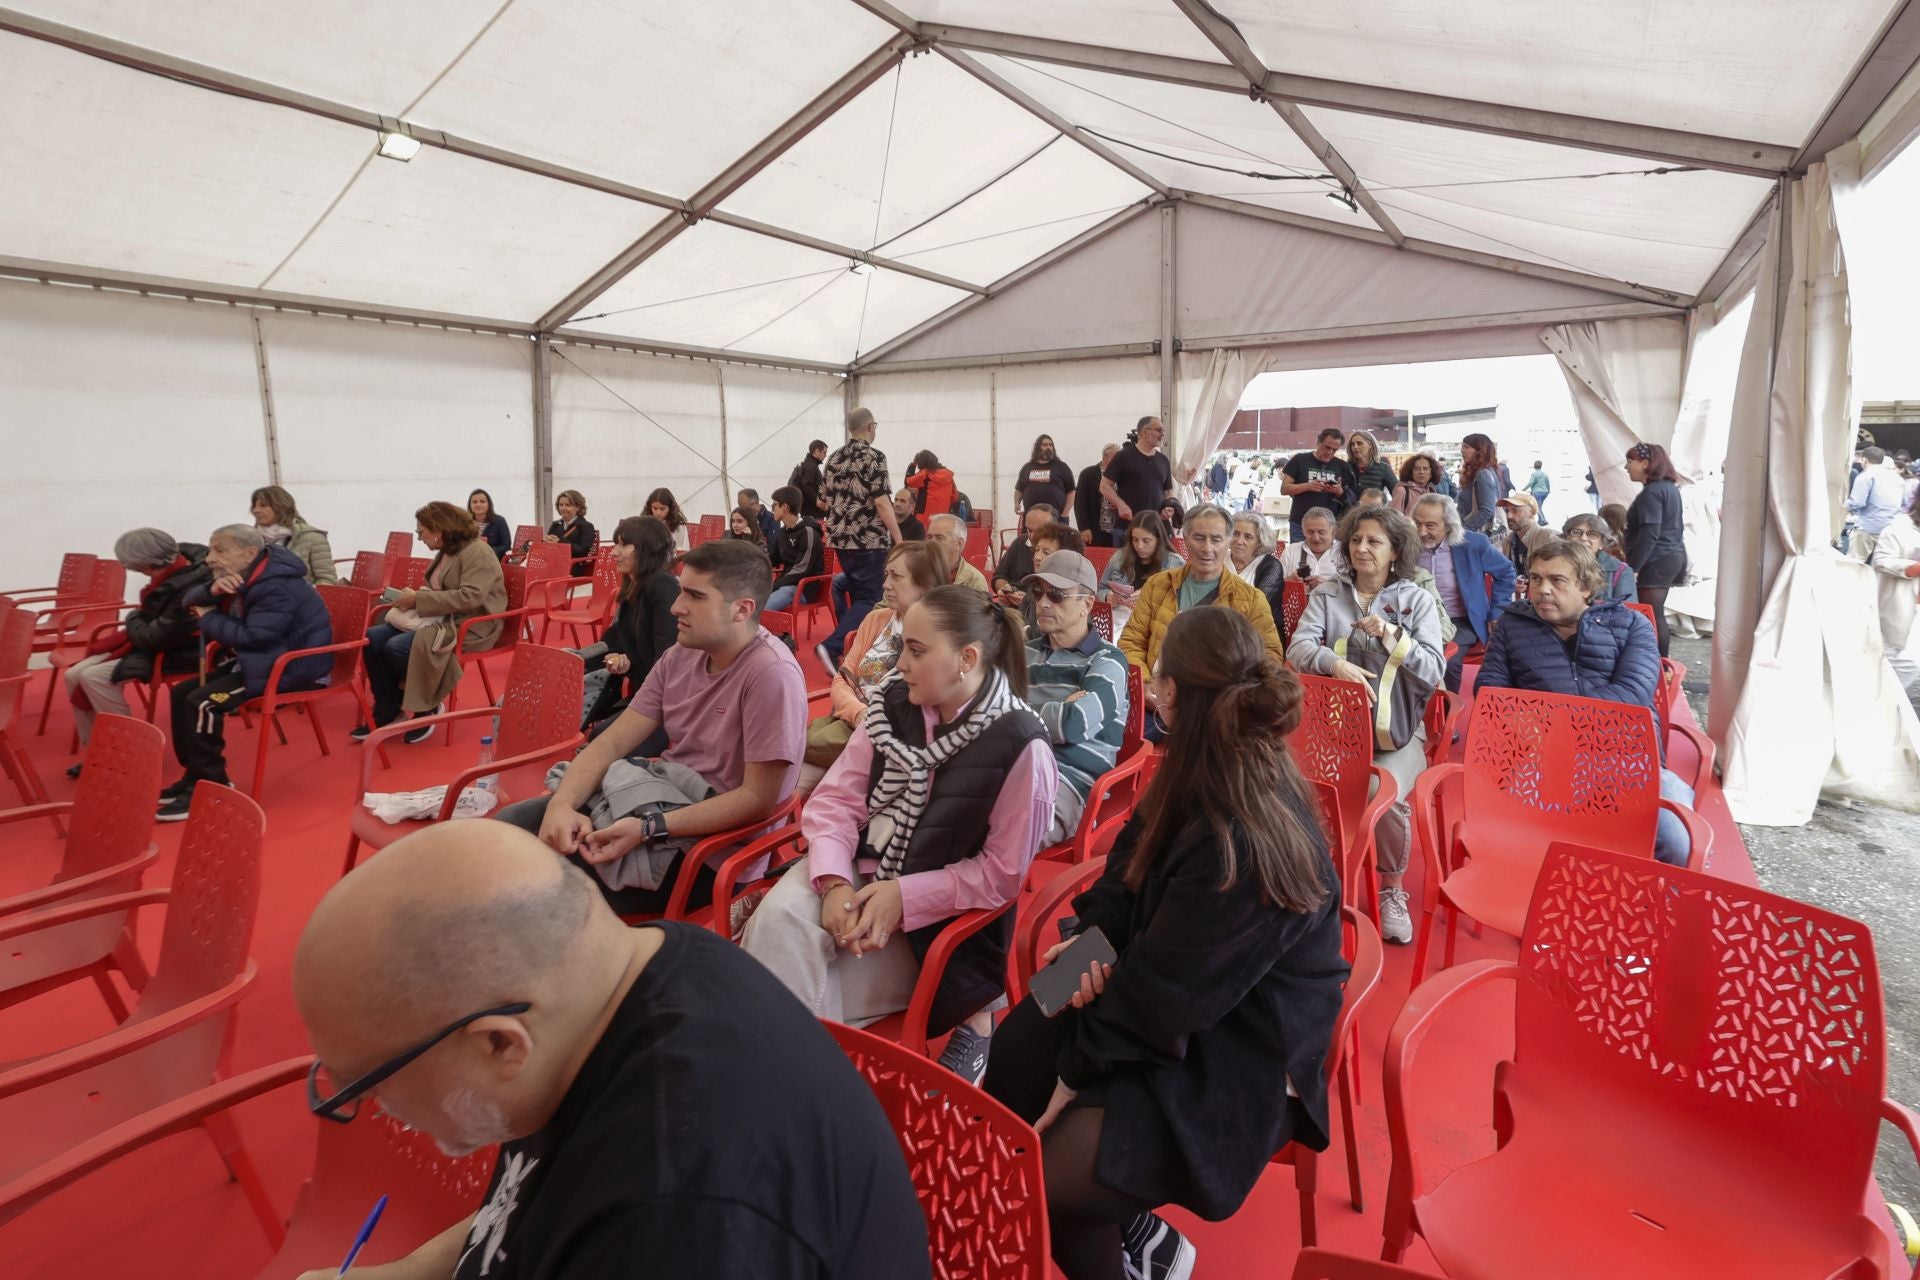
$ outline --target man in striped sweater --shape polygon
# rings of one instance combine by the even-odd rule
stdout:
[[[1046,837],[1047,845],[1066,840],[1074,833],[1095,779],[1115,765],[1127,717],[1127,663],[1124,653],[1090,628],[1090,614],[1098,579],[1092,564],[1080,553],[1057,550],[1046,559],[1045,571],[1028,575],[1021,584],[1035,605],[1035,627],[1040,637],[1028,644],[1028,702],[1044,723],[1056,758],[1059,776],[1053,824]]]

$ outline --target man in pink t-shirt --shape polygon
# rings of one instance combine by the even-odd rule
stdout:
[[[689,552],[683,563],[680,595],[674,606],[679,642],[659,658],[625,712],[574,759],[552,795],[507,806],[495,816],[538,834],[551,848],[592,868],[617,860],[644,844],[736,829],[766,818],[790,797],[804,753],[807,716],[804,674],[792,653],[759,625],[759,614],[771,587],[771,566],[763,549],[741,540],[713,540]],[[597,831],[583,809],[613,763],[632,755],[658,729],[670,742],[660,759],[692,769],[713,787],[715,794],[684,807],[620,819]],[[678,868],[677,863],[658,888],[603,889],[617,911],[632,914],[663,911]],[[710,900],[711,871],[702,871],[687,905],[700,906]]]

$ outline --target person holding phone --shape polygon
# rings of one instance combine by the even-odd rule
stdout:
[[[1338,577],[1313,589],[1286,654],[1295,670],[1359,682],[1374,702],[1394,694],[1380,672],[1392,671],[1394,682],[1429,692],[1445,680],[1444,644],[1438,595],[1420,582],[1420,539],[1413,521],[1389,507],[1368,507],[1351,510],[1335,531],[1347,565]],[[1412,942],[1412,926],[1403,881],[1410,851],[1410,795],[1425,764],[1425,731],[1416,715],[1404,742],[1391,749],[1384,748],[1377,733],[1373,760],[1393,775],[1400,794],[1381,822],[1375,850],[1380,883],[1379,918],[1383,940],[1399,944]],[[1377,671],[1357,660],[1369,657]]]
[[[1201,609],[1179,615],[1168,629],[1154,678],[1160,717],[1168,724],[1165,758],[1094,885],[1072,902],[1080,930],[1102,932],[1118,957],[1083,974],[1068,1007],[1049,1019],[1031,995],[1013,1009],[996,1034],[985,1089],[1035,1126],[1042,1139],[1053,1261],[1069,1280],[1190,1275],[1195,1250],[1155,1209],[1175,1203],[1211,1221],[1238,1210],[1276,1152],[1291,1141],[1324,1150],[1329,1138],[1324,1066],[1348,968],[1342,957],[1338,875],[1285,740],[1301,720],[1301,687],[1251,624],[1233,609]],[[1065,941],[1045,957],[1050,963],[1072,944]]]
[[[996,908],[1015,899],[1052,820],[1058,775],[1045,724],[1026,704],[1026,650],[1019,616],[968,588],[943,584],[905,610],[896,670],[869,695],[865,716],[806,803],[801,821],[809,853],[785,872],[747,921],[742,941],[817,1016],[858,1026],[906,1008],[928,950],[949,920],[967,910]],[[1013,921],[1010,912],[957,946],[948,962],[929,1016],[929,1035],[953,1033],[940,1062],[973,1084],[985,1070],[993,1009],[1004,1001],[1004,974]]]

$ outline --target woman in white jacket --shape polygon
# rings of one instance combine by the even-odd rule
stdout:
[[[1435,596],[1418,582],[1420,543],[1410,518],[1387,507],[1371,506],[1349,510],[1337,527],[1336,542],[1345,551],[1346,565],[1339,576],[1314,588],[1286,653],[1295,670],[1359,682],[1374,699],[1380,695],[1374,674],[1342,654],[1366,651],[1392,653],[1409,639],[1395,678],[1429,694],[1442,682],[1445,666],[1440,612]],[[1411,943],[1413,933],[1404,878],[1410,855],[1410,794],[1425,764],[1424,730],[1417,722],[1413,734],[1399,748],[1385,749],[1376,742],[1374,760],[1393,776],[1400,796],[1382,818],[1375,850],[1380,883],[1379,915],[1383,939],[1397,943]]]
[[[1916,599],[1920,591],[1920,549],[1920,514],[1911,501],[1904,513],[1890,521],[1880,535],[1869,558],[1870,565],[1883,576],[1879,578],[1879,613],[1881,636],[1886,657],[1903,689],[1910,689],[1920,678],[1920,665],[1908,648],[1916,612]]]

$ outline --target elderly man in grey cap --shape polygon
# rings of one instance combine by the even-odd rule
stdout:
[[[1098,577],[1088,558],[1078,552],[1062,550],[1049,554],[1041,571],[1028,575],[1022,583],[1034,608],[1037,637],[1028,643],[1028,702],[1044,721],[1056,759],[1060,782],[1056,794],[1054,820],[1045,840],[1051,845],[1073,836],[1095,779],[1116,764],[1128,713],[1127,661],[1123,653],[1091,627],[1090,618]]]

